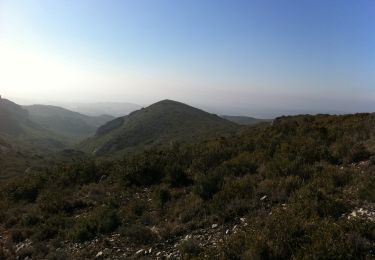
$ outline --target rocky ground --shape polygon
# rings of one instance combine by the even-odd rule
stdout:
[[[119,233],[115,233],[105,238],[98,238],[88,242],[80,244],[78,243],[68,245],[67,251],[72,255],[78,258],[82,251],[92,252],[91,257],[99,259],[140,259],[144,258],[159,259],[180,259],[181,255],[180,248],[183,243],[189,241],[193,241],[198,244],[200,248],[214,248],[228,236],[233,233],[235,233],[247,226],[247,222],[245,218],[241,218],[236,221],[236,224],[228,225],[222,225],[214,224],[210,227],[195,230],[186,235],[175,237],[156,244],[152,247],[139,247],[132,245],[123,246],[124,242]],[[157,228],[153,227],[151,230],[157,233]]]
[[[152,259],[181,259],[181,245],[186,242],[196,243],[201,248],[214,248],[228,236],[241,230],[248,225],[245,218],[239,218],[234,224],[222,225],[214,224],[209,227],[195,230],[186,235],[176,237],[157,243],[152,247],[138,246],[127,243],[119,233],[114,233],[104,237],[99,237],[84,243],[70,243],[66,240],[56,249],[56,253],[53,257],[57,256],[61,259]],[[31,259],[29,255],[34,250],[32,241],[28,239],[20,243],[15,244],[11,242],[9,234],[3,228],[0,233],[0,247],[5,251],[8,259]],[[158,232],[156,226],[150,229],[156,233]]]

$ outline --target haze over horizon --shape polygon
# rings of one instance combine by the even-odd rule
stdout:
[[[300,113],[342,113],[375,111],[375,28],[374,24],[375,2],[370,0],[351,1],[299,1],[295,0],[283,1],[230,1],[124,1],[20,1],[0,0],[0,94],[6,97],[33,102],[45,103],[92,102],[126,102],[147,105],[162,99],[173,99],[210,110],[215,113],[248,115],[264,117],[274,115]]]

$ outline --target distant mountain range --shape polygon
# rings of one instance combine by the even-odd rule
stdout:
[[[73,111],[75,111],[85,115],[93,116],[110,115],[114,117],[118,117],[127,115],[132,112],[138,110],[142,108],[142,106],[136,104],[123,102],[101,102],[99,103],[63,103],[59,105]]]
[[[55,150],[65,148],[77,142],[94,134],[98,127],[113,119],[113,117],[105,115],[94,117],[87,116],[58,107],[52,106],[39,105],[25,106],[23,107],[7,99],[0,99],[0,136],[6,141],[10,143],[18,142],[24,145]]]
[[[121,117],[111,121],[99,128],[94,137],[83,142],[80,146],[84,151],[100,155],[135,149],[142,147],[146,147],[164,144],[176,141],[195,141],[207,137],[213,137],[218,135],[227,133],[236,129],[238,125],[225,119],[179,102],[168,100],[163,100],[143,109],[133,112],[127,116]]]
[[[218,116],[176,101],[164,100],[156,103],[146,108],[142,108],[127,115],[127,110],[120,114],[125,115],[117,118],[107,115],[89,116],[57,106],[41,105],[20,106],[13,102],[6,99],[0,99],[0,136],[9,143],[18,142],[24,146],[54,150],[60,150],[71,147],[78,143],[75,147],[91,154],[102,155],[126,151],[136,150],[157,145],[164,145],[173,142],[190,142],[229,133],[235,130],[241,125],[251,125],[263,122],[269,122],[269,120],[258,119],[250,117],[236,116]],[[126,102],[119,105],[134,110],[137,106],[125,106]]]

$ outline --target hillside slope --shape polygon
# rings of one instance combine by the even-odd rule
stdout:
[[[260,123],[269,123],[273,120],[265,119],[260,119],[252,117],[244,116],[234,116],[222,115],[221,117],[225,119],[233,122],[240,125],[254,125]]]
[[[9,142],[19,141],[26,145],[38,146],[49,149],[59,149],[64,147],[66,141],[64,137],[49,130],[44,128],[30,119],[28,111],[23,108],[15,103],[6,99],[0,99],[0,137]]]
[[[55,106],[41,105],[33,105],[29,106],[23,106],[29,113],[30,119],[45,128],[52,131],[64,136],[74,141],[84,138],[94,134],[98,127],[113,119],[113,117],[107,115],[97,116],[88,116],[75,112],[59,107]]]
[[[149,150],[114,160],[95,158],[32,173],[0,186],[0,254],[5,259],[23,259],[27,257],[34,259],[285,259],[375,259],[375,114],[358,114],[332,117],[328,115],[285,117],[276,119],[271,126],[243,127],[233,135],[191,144]]]
[[[98,155],[102,155],[119,151],[169,143],[175,141],[191,141],[228,132],[235,129],[237,125],[217,116],[192,107],[179,102],[168,100],[163,100],[143,109],[134,112],[127,116],[118,118],[110,122],[99,128],[95,136],[82,143],[81,148],[88,152],[93,152]]]
[[[8,134],[14,136],[18,136],[24,133],[23,125],[31,126],[32,122],[28,118],[28,114],[26,110],[14,103],[6,99],[0,99],[0,133]]]

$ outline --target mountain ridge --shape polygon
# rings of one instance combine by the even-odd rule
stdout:
[[[228,120],[240,125],[254,125],[260,123],[270,123],[273,121],[270,119],[261,119],[253,117],[245,116],[237,116],[221,115],[221,117]]]
[[[132,148],[142,147],[168,143],[175,141],[191,141],[212,135],[214,136],[218,134],[225,133],[236,128],[236,124],[218,116],[193,107],[180,102],[166,99],[155,103],[145,108],[133,112],[126,116],[115,119],[109,122],[98,129],[95,136],[83,142],[81,146],[86,152],[93,152],[98,155],[115,152]]]
[[[23,106],[29,113],[31,120],[32,120],[45,128],[71,139],[72,141],[82,139],[94,134],[98,127],[115,118],[108,115],[94,116],[90,116],[86,115],[57,106],[45,105],[41,105],[37,105]]]

